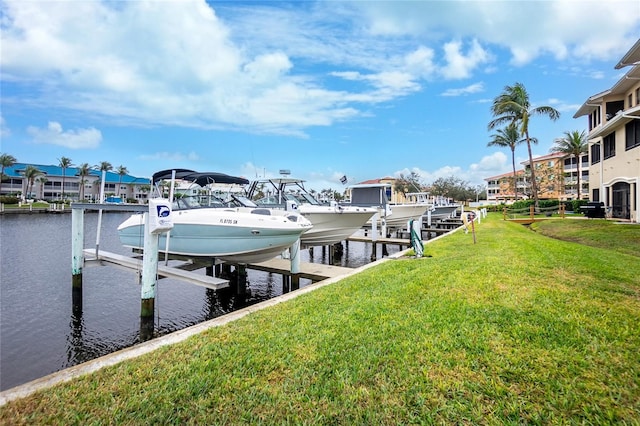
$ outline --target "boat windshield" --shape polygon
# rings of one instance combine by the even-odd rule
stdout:
[[[221,199],[215,196],[211,195],[195,195],[197,196],[192,196],[180,197],[173,200],[172,207],[173,210],[181,210],[203,208],[221,208],[228,207],[230,203],[226,203]]]

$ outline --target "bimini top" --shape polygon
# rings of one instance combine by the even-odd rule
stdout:
[[[249,183],[247,179],[240,177],[231,176],[223,173],[211,172],[197,172],[187,169],[171,169],[154,173],[152,180],[153,180],[153,185],[162,180],[170,180],[175,170],[175,178],[190,181],[203,187],[209,184],[215,183],[226,184],[234,184],[245,185]]]

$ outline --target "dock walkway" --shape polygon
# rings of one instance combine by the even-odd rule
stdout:
[[[215,290],[229,287],[229,280],[225,280],[220,278],[195,273],[188,270],[190,264],[185,264],[184,269],[180,266],[172,267],[158,264],[157,271],[159,276],[178,279],[186,281],[190,283]],[[102,261],[132,269],[142,269],[142,260],[140,259],[100,250],[96,259],[94,249],[84,249],[83,251],[86,261]]]

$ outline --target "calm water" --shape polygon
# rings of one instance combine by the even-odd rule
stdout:
[[[140,289],[136,272],[113,266],[103,266],[87,263],[83,270],[83,311],[77,315],[72,312],[71,287],[71,214],[0,215],[0,390],[5,390],[60,370],[138,343],[140,328]],[[249,270],[248,277],[249,294],[245,300],[240,300],[229,291],[216,292],[176,280],[164,279],[159,281],[156,298],[155,335],[162,335],[223,315],[241,307],[280,295],[283,291],[282,276]],[[104,213],[102,220],[100,249],[125,255],[131,253],[120,245],[115,229],[130,214],[126,213]],[[370,244],[350,242],[339,265],[356,267],[368,263],[371,250]],[[93,248],[96,242],[97,213],[86,213],[85,218],[85,248]],[[305,262],[327,263],[321,249],[316,247],[311,259],[308,250],[303,250],[301,260]],[[398,252],[398,246],[388,246],[389,253]],[[300,287],[308,285],[311,281],[301,280]]]

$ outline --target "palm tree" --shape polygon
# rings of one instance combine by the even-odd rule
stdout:
[[[48,180],[46,176],[42,175],[35,180],[40,183],[40,190],[41,188],[40,195],[40,199],[44,199],[44,186],[47,181],[48,183]]]
[[[526,141],[526,139],[521,138],[515,123],[511,122],[503,129],[499,129],[496,134],[491,135],[492,139],[487,145],[488,146],[508,147],[511,151],[512,155],[513,179],[513,191],[516,202],[518,198],[517,187],[517,181],[515,161],[515,152],[516,146]]]
[[[113,169],[113,167],[111,163],[107,161],[103,161],[97,165],[93,167],[101,171],[109,171]]]
[[[529,95],[523,84],[518,82],[511,86],[505,86],[504,91],[494,99],[491,109],[492,114],[495,118],[488,123],[488,129],[491,130],[498,126],[508,123],[513,123],[517,125],[520,135],[524,137],[527,143],[531,176],[532,193],[536,209],[538,206],[538,193],[531,147],[531,139],[529,133],[529,123],[531,118],[538,115],[546,115],[553,121],[557,120],[561,114],[557,110],[549,106],[532,107],[529,100]]]
[[[91,168],[88,163],[84,163],[79,166],[77,170],[77,174],[80,178],[80,191],[79,200],[81,203],[84,199],[84,186],[86,182],[86,177],[90,174],[91,170]]]
[[[72,160],[69,158],[63,156],[59,160],[58,158],[59,163],[59,167],[63,168],[62,169],[62,199],[64,203],[65,197],[65,185],[66,169],[71,166],[72,166]]]
[[[27,165],[23,172],[24,177],[27,181],[26,194],[26,198],[30,198],[31,192],[36,178],[44,173],[32,165]]]
[[[577,167],[577,200],[581,199],[582,192],[581,189],[580,177],[581,171],[580,172],[581,155],[586,154],[588,150],[588,143],[585,131],[580,132],[577,130],[572,131],[565,131],[565,137],[554,140],[554,146],[551,148],[551,152],[562,153],[576,157]]]
[[[120,192],[121,184],[123,176],[127,175],[128,173],[128,171],[126,167],[121,165],[116,169],[119,176],[118,187],[118,189],[116,193],[117,196],[120,197]]]
[[[17,161],[17,159],[13,156],[12,155],[3,153],[4,154],[0,154],[0,164],[1,168],[0,175],[0,193],[1,195],[1,190],[2,180],[4,177],[4,171],[6,167],[10,167],[14,165]]]

